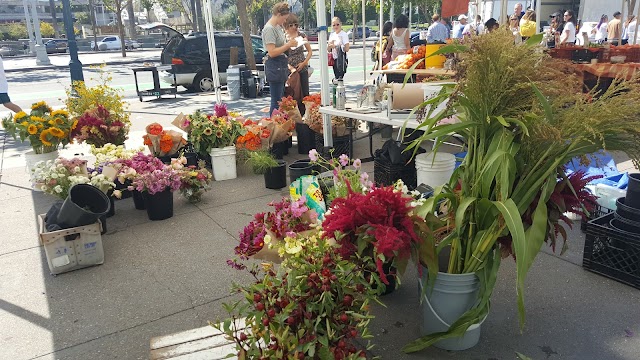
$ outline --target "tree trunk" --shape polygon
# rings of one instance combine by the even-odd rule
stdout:
[[[94,48],[90,49],[93,51],[97,51],[97,44],[96,23],[96,18],[95,9],[94,5],[93,0],[89,0],[90,13],[92,29],[93,37]]]
[[[122,19],[122,5],[120,1],[121,0],[117,0],[115,1],[116,5],[116,17],[117,25],[119,33],[121,45],[121,51],[122,57],[126,57],[126,54],[124,38],[124,27]]]
[[[204,18],[202,12],[202,4],[201,0],[196,0],[196,5],[197,15],[196,19],[198,28],[198,31],[202,32],[206,32],[206,28],[204,22]]]
[[[192,28],[194,32],[197,31],[198,31],[197,26],[197,19],[196,4],[195,0],[190,0],[191,6],[191,18]]]
[[[252,70],[256,70],[256,63],[250,35],[250,24],[247,11],[247,5],[246,0],[237,0],[237,9],[239,17],[240,23],[240,27],[243,37],[244,43],[244,47],[246,54],[246,64],[248,68]]]
[[[352,39],[352,43],[354,44],[356,43],[357,27],[358,13],[357,11],[353,11],[353,20]],[[361,34],[363,35],[363,45],[364,43],[364,38],[365,34]]]
[[[628,14],[631,15],[635,15],[636,0],[628,0]]]
[[[54,33],[56,38],[60,38],[60,33],[56,16],[56,12],[54,0],[49,0],[50,11],[52,19],[52,25],[54,29]]]
[[[136,38],[136,33],[135,14],[133,5],[133,1],[129,1],[127,5],[127,10],[129,17],[129,22],[130,38],[133,40],[137,39]]]

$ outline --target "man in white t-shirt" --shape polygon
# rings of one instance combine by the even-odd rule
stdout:
[[[0,55],[0,103],[7,108],[12,111],[17,113],[23,110],[16,104],[12,103],[8,95],[8,83],[5,74],[2,57]]]

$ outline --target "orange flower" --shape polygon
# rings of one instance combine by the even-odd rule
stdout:
[[[165,153],[167,153],[172,149],[173,145],[173,141],[172,137],[169,134],[163,133],[162,134],[160,142],[160,150]]]
[[[151,146],[152,146],[152,143],[149,137],[147,136],[149,135],[143,135],[144,145]]]
[[[271,135],[271,134],[270,130],[265,128],[266,129],[262,129],[260,136],[261,138],[268,139]]]
[[[163,128],[160,124],[156,123],[152,123],[146,127],[146,132],[152,135],[159,135],[163,132]]]

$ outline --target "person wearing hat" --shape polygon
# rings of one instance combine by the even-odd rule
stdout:
[[[463,33],[464,29],[467,24],[467,20],[468,18],[466,15],[462,14],[458,16],[459,25],[458,23],[454,28],[453,33],[453,38],[456,39],[462,39],[463,37]]]
[[[617,11],[613,15],[614,19],[609,22],[607,26],[607,32],[608,34],[607,39],[612,42],[616,41],[619,39],[621,39],[622,31],[621,12]]]

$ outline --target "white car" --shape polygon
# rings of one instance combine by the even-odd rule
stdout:
[[[107,36],[100,40],[95,45],[92,41],[91,44],[92,49],[96,49],[100,51],[111,50],[120,50],[121,48],[121,42],[119,37],[114,35],[112,36]]]

